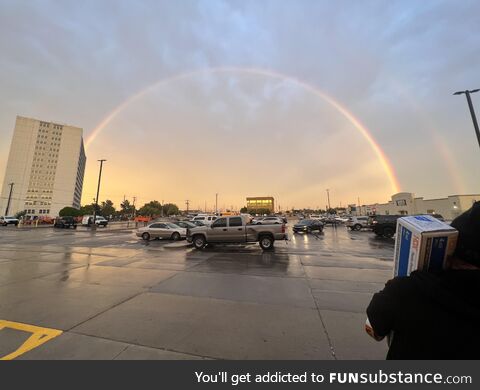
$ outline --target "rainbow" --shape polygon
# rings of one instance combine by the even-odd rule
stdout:
[[[163,79],[152,84],[132,95],[113,110],[97,125],[88,137],[86,141],[86,148],[90,145],[104,128],[121,112],[132,103],[141,98],[158,87],[172,82],[206,73],[242,73],[268,77],[287,81],[302,88],[306,91],[330,104],[334,108],[349,121],[368,143],[375,154],[385,173],[389,180],[392,193],[396,193],[400,192],[400,186],[393,167],[388,158],[374,138],[370,131],[345,107],[333,98],[314,86],[294,77],[270,70],[244,67],[210,67],[179,74]]]

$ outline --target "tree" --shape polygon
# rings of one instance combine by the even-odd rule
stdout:
[[[20,211],[16,213],[14,217],[17,219],[19,219],[25,217],[26,213],[26,211],[24,210],[22,211]]]
[[[166,203],[168,204],[164,204],[163,207],[164,213],[166,216],[177,215],[179,214],[179,209],[177,205],[172,203]]]
[[[107,200],[104,202],[102,202],[100,209],[100,215],[102,215],[104,217],[110,216],[114,214],[115,212],[115,206],[114,208],[113,203],[111,200]]]
[[[247,207],[243,207],[240,209],[240,213],[247,213],[248,211]]]
[[[157,201],[149,201],[151,202],[145,204],[138,210],[138,214],[142,216],[148,216],[152,217],[154,216],[158,216],[162,214],[162,205]]]
[[[132,206],[128,200],[124,200],[120,205],[121,211],[119,212],[123,215],[131,215],[134,213],[135,209],[133,205]]]
[[[80,208],[80,214],[78,215],[93,215],[95,204],[88,204],[90,205],[85,205]],[[96,214],[99,215],[100,215],[100,206],[97,205]]]
[[[73,207],[63,207],[59,212],[59,216],[63,217],[64,216],[72,216],[74,217],[82,215],[80,210]]]

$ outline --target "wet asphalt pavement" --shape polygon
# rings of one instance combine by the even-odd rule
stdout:
[[[129,229],[104,229],[94,233],[84,230],[67,230],[48,228],[18,229],[0,226],[0,357],[11,354],[27,341],[34,331],[21,325],[4,325],[7,321],[39,327],[64,331],[38,346],[27,342],[31,349],[19,355],[17,359],[382,359],[386,353],[386,343],[373,341],[364,331],[365,310],[373,292],[380,290],[392,274],[393,240],[377,238],[369,231],[351,232],[341,226],[327,226],[323,234],[317,235],[290,234],[290,242],[276,242],[274,252],[262,252],[258,245],[238,246],[216,246],[199,251],[187,246],[166,241],[141,242]]]

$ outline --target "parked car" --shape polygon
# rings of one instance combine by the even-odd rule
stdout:
[[[213,223],[218,217],[214,215],[199,214],[190,221],[193,222],[199,221],[203,223],[205,225],[209,225]]]
[[[77,227],[77,223],[74,217],[72,216],[65,216],[61,217],[57,217],[54,222],[54,228],[72,228],[76,229]]]
[[[251,222],[257,225],[261,225],[278,224],[283,224],[285,223],[282,218],[272,216],[274,217],[264,217],[260,219],[255,219]]]
[[[0,225],[6,226],[9,225],[13,225],[18,226],[19,222],[20,221],[16,218],[9,216],[1,216],[0,219]]]
[[[397,219],[408,215],[377,215],[369,217],[369,223],[371,226],[373,231],[377,236],[381,236],[389,238],[394,236],[396,232],[397,223]],[[443,215],[438,214],[428,214],[442,221],[444,221]],[[412,214],[415,215],[425,215],[423,214]]]
[[[302,232],[309,233],[313,231],[318,231],[320,234],[323,230],[324,224],[318,219],[303,219],[293,226],[293,232],[296,233]]]
[[[184,229],[190,228],[194,228],[199,225],[196,225],[195,223],[188,221],[174,221],[172,223],[182,228],[186,228]]]
[[[247,219],[240,216],[220,217],[209,226],[198,227],[187,230],[187,240],[192,243],[196,249],[202,249],[206,244],[213,243],[248,243],[259,242],[260,246],[263,250],[269,250],[273,249],[275,240],[287,239],[286,229],[285,224],[263,225],[250,224]]]
[[[95,216],[95,223],[97,226],[101,226],[106,227],[108,224],[108,220],[101,216],[96,215],[98,216]],[[85,226],[91,226],[93,223],[93,215],[87,215],[82,218],[82,225]]]
[[[396,232],[397,219],[403,216],[401,215],[378,215],[369,217],[369,223],[373,231],[377,236],[390,238],[394,236]]]
[[[206,226],[205,223],[199,220],[193,220],[189,221],[189,222],[197,226]]]
[[[339,223],[335,217],[336,216],[325,216],[321,218],[321,220],[324,224],[325,225],[329,224],[333,225]]]
[[[370,227],[369,226],[369,217],[367,216],[352,216],[345,222],[346,226],[352,230],[356,230],[358,231],[364,228]]]
[[[256,217],[255,217],[251,219],[251,223],[254,224],[260,224],[258,223],[266,217],[260,216]]]
[[[186,237],[186,233],[187,229],[170,222],[156,222],[144,227],[137,229],[136,235],[146,241],[148,241],[151,239],[170,239],[176,241]]]

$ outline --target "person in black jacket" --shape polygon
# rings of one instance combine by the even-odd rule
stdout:
[[[386,359],[480,359],[480,202],[475,202],[471,209],[462,214],[452,221],[451,225],[459,231],[457,246],[453,256],[449,260],[447,269],[436,273],[421,271],[413,271],[409,277],[397,277],[387,282],[385,288],[374,295],[367,309],[367,316],[375,334],[379,338],[389,335],[393,330],[393,336]]]

